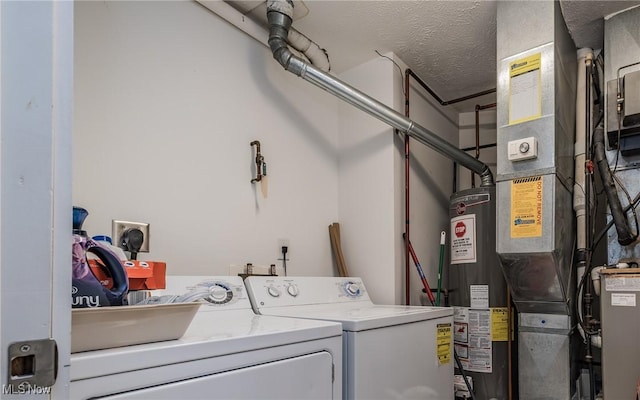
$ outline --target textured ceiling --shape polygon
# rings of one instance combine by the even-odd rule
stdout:
[[[496,87],[496,0],[460,1],[410,1],[396,0],[378,1],[356,0],[295,0],[296,10],[293,26],[327,50],[333,71],[339,73],[378,56],[376,50],[381,53],[394,52],[444,100],[450,100]],[[640,1],[614,1],[560,0],[561,8],[568,27],[578,47],[602,48],[603,40],[603,17],[618,11],[638,5]],[[263,1],[228,1],[253,19],[264,22],[266,9]],[[476,103],[491,102],[495,97],[490,95],[453,106],[459,111],[471,111]]]

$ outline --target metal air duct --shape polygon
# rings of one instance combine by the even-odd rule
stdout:
[[[267,16],[269,24],[269,44],[275,59],[288,71],[306,80],[375,117],[383,122],[400,131],[478,174],[481,178],[481,186],[493,186],[494,182],[492,173],[487,165],[478,160],[449,143],[449,142],[378,101],[324,72],[294,55],[287,46],[288,33],[292,22],[293,4],[286,0],[268,1],[267,10]]]
[[[533,2],[497,2],[497,63],[498,77],[497,100],[497,198],[497,251],[518,312],[518,342],[519,398],[524,399],[570,399],[576,391],[577,368],[572,350],[578,342],[572,339],[574,324],[572,312],[575,287],[575,269],[572,262],[575,239],[574,219],[572,204],[577,60],[575,47],[567,29],[557,0]]]

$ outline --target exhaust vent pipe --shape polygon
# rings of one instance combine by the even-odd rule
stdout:
[[[291,27],[293,11],[293,3],[289,0],[269,0],[267,6],[267,17],[269,25],[269,37],[268,42],[274,57],[286,70],[310,82],[352,105],[364,111],[396,129],[406,134],[479,175],[481,179],[481,186],[494,186],[494,181],[492,173],[487,165],[454,146],[447,141],[378,101],[324,72],[294,55],[287,46],[288,31]]]

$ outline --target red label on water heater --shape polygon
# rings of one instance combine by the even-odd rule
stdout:
[[[476,263],[476,247],[475,243],[476,231],[475,222],[476,224],[475,214],[467,214],[452,218],[450,227],[451,231],[451,264]]]
[[[466,228],[465,224],[461,221],[459,221],[455,226],[455,235],[459,238],[463,237],[464,236],[466,232]]]

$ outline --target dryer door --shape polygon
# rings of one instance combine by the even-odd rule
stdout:
[[[201,399],[205,398],[240,399],[331,399],[333,395],[333,358],[327,351],[311,354],[198,377],[118,394],[101,397],[98,399]],[[189,368],[189,363],[172,365],[166,368]]]

